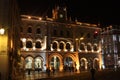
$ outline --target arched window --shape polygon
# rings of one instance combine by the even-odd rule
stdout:
[[[32,63],[33,65],[33,58],[29,56],[25,59],[25,69],[32,69],[33,68]]]
[[[40,28],[37,28],[36,30],[36,34],[41,34],[41,32]]]
[[[20,32],[23,32],[23,27],[20,27]]]
[[[28,27],[27,31],[28,33],[32,33],[32,28],[30,27]]]
[[[89,32],[87,35],[87,38],[90,38],[91,36]]]
[[[55,41],[53,44],[53,49],[57,49],[57,43]]]
[[[84,33],[79,34],[81,35],[82,38],[84,35]]]
[[[94,45],[93,48],[94,51],[97,51],[98,50],[97,45]]]
[[[87,50],[90,51],[91,51],[91,45],[89,43],[87,46]]]
[[[21,40],[20,41],[20,48],[23,48],[23,44]]]
[[[27,41],[26,44],[26,48],[32,48],[33,46],[32,47],[32,42],[31,41]]]
[[[69,50],[70,50],[70,44],[68,42],[66,45],[66,49]]]
[[[55,36],[57,35],[57,31],[55,29],[53,32],[54,37]]]
[[[67,37],[69,37],[70,36],[70,32],[68,30],[67,32]]]
[[[41,44],[38,40],[35,44],[36,49],[37,48],[41,48]]]
[[[60,34],[60,36],[63,36],[63,31],[61,29]]]
[[[80,44],[80,50],[85,50],[84,44]]]
[[[60,49],[63,50],[64,48],[64,44],[62,43],[60,43]]]
[[[43,61],[41,57],[36,57],[34,61],[35,61],[34,64],[35,62],[34,66],[36,70],[39,69],[41,69],[42,71],[43,65]]]

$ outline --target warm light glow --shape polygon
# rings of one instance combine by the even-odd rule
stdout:
[[[47,47],[47,43],[46,45],[47,40],[47,36],[44,37],[44,42],[43,42],[41,50],[45,50]]]
[[[22,41],[25,42],[26,42],[26,38],[23,38]]]
[[[79,62],[77,62],[76,65],[76,69],[79,70]]]
[[[42,20],[41,16],[39,19],[40,20]]]
[[[84,38],[85,37],[81,37],[80,40],[83,40]]]
[[[30,15],[28,18],[29,19],[31,19]]]
[[[65,53],[67,50],[68,49],[64,49]]]
[[[5,29],[3,28],[0,29],[0,33],[2,36],[5,32]]]
[[[27,49],[26,47],[26,51],[29,51],[28,47]]]
[[[26,47],[24,45],[23,49],[26,50]]]
[[[78,40],[78,38],[74,39],[77,40]]]
[[[72,44],[71,49],[70,51],[73,52],[74,50],[73,46]]]
[[[62,51],[59,49],[57,49],[57,51]]]
[[[33,46],[33,50],[36,50],[35,46],[34,48]]]
[[[13,48],[13,41],[11,39],[11,48]]]

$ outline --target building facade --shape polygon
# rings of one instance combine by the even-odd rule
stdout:
[[[86,71],[93,67],[97,69],[101,69],[101,65],[102,63],[101,59],[101,54],[100,35],[99,37],[100,32],[100,28],[97,27],[97,25],[85,23],[78,22],[77,20],[75,21],[68,20],[67,15],[67,11],[65,7],[57,7],[52,11],[53,15],[53,18],[35,16],[23,15],[21,15],[22,25],[21,24],[20,35],[20,41],[21,51],[20,49],[21,57],[21,68],[24,69],[29,69],[36,70],[41,69],[39,70],[45,71],[47,67],[54,68],[59,71],[67,70],[72,67],[77,70],[79,69],[82,71]]]
[[[102,48],[101,46],[103,58],[104,63],[103,61],[104,64],[102,65],[106,68],[113,68],[117,69],[115,68],[120,67],[120,27],[117,25],[112,25],[114,26],[110,26],[103,29],[101,33],[101,42]]]

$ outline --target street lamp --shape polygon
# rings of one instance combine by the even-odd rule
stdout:
[[[5,29],[4,28],[0,28],[0,35],[3,35],[5,33]]]

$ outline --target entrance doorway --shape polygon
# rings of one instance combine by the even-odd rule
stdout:
[[[53,56],[51,59],[50,64],[50,66],[55,68],[55,70],[59,70],[60,66],[60,61],[58,57],[57,56]]]

